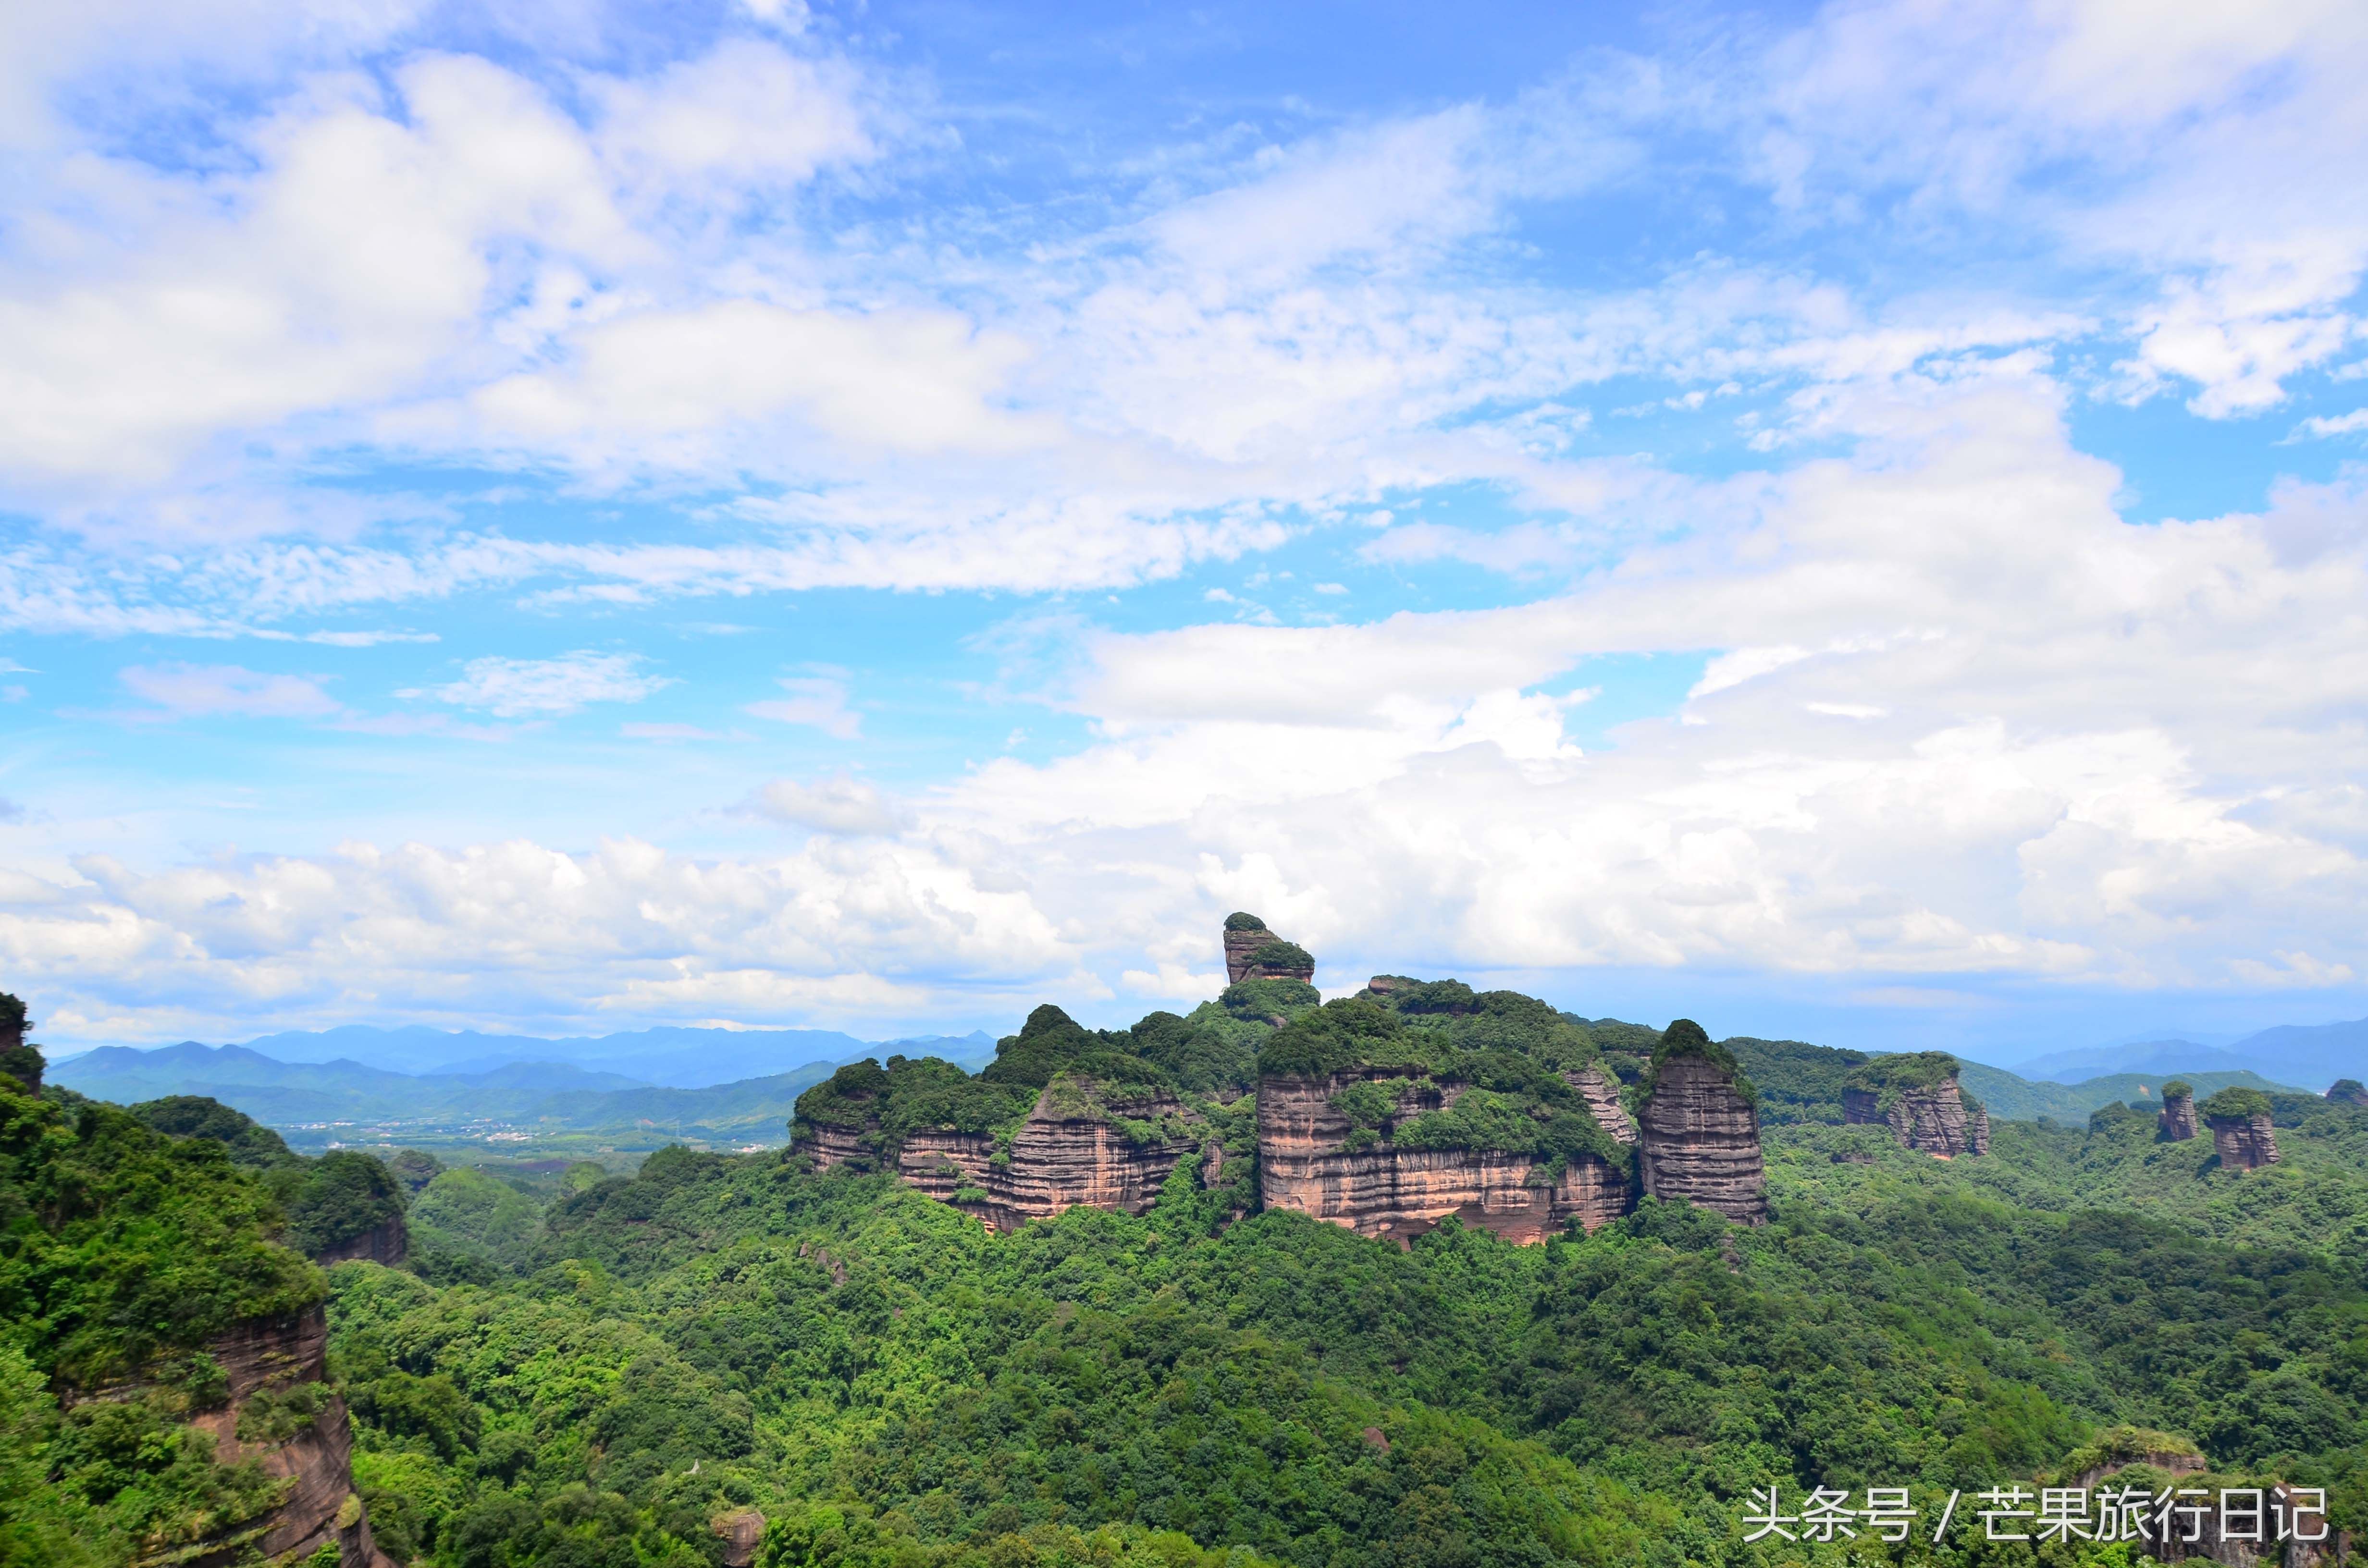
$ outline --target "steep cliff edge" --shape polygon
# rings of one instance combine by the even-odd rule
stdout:
[[[2192,1087],[2184,1082],[2175,1080],[2162,1086],[2163,1104],[2157,1119],[2159,1141],[2174,1142],[2192,1141],[2199,1136],[2199,1126]]]
[[[1262,1052],[1258,1113],[1259,1170],[1265,1207],[1292,1210],[1369,1235],[1408,1241],[1451,1217],[1523,1244],[1541,1242],[1575,1221],[1590,1231],[1626,1211],[1633,1192],[1628,1149],[1593,1113],[1588,1089],[1606,1095],[1610,1079],[1584,1058],[1591,1043],[1543,1004],[1508,993],[1476,994],[1457,983],[1403,983],[1324,1006],[1277,1031]]]
[[[250,1558],[300,1562],[327,1545],[336,1546],[341,1568],[394,1568],[377,1548],[351,1474],[351,1428],[345,1403],[327,1384],[325,1311],[318,1304],[290,1317],[241,1324],[207,1346],[226,1379],[227,1398],[221,1409],[198,1416],[191,1424],[214,1437],[218,1461],[228,1466],[252,1461],[275,1483],[280,1498],[268,1511],[202,1538],[176,1552],[171,1561],[196,1568],[224,1568]]]
[[[122,1108],[75,1097],[63,1104],[32,1098],[0,1077],[0,1216],[9,1216],[0,1254],[0,1294],[17,1333],[1,1356],[0,1376],[33,1378],[11,1396],[55,1404],[44,1418],[112,1455],[103,1471],[66,1466],[45,1478],[76,1535],[104,1556],[202,1568],[302,1559],[330,1548],[345,1568],[383,1568],[350,1472],[351,1432],[344,1406],[325,1381],[323,1276],[296,1251],[277,1242],[283,1211],[261,1175],[240,1168],[221,1142],[163,1134]]]
[[[2270,1101],[2260,1091],[2232,1086],[2218,1092],[2196,1108],[2211,1130],[2217,1155],[2224,1169],[2248,1171],[2279,1162],[2280,1156],[2273,1131]]]
[[[1750,1087],[1731,1055],[1713,1044],[1692,1020],[1678,1019],[1666,1031],[1641,1087],[1638,1164],[1643,1191],[1656,1198],[1687,1200],[1748,1224],[1764,1223],[1769,1217],[1763,1159]]]
[[[1256,915],[1239,911],[1226,917],[1222,939],[1229,984],[1261,979],[1312,983],[1314,965],[1312,956],[1304,949],[1277,936]]]
[[[1959,1063],[1948,1053],[1930,1051],[1879,1055],[1851,1070],[1845,1081],[1843,1097],[1845,1123],[1886,1125],[1900,1147],[1945,1158],[1986,1153],[1990,1141],[1987,1111],[1964,1097],[1958,1081]]]
[[[1168,1074],[1149,1061],[1112,1048],[1110,1038],[1084,1029],[1055,1006],[1038,1007],[1019,1034],[999,1043],[997,1060],[975,1078],[941,1061],[892,1058],[884,1070],[869,1062],[855,1063],[800,1098],[791,1149],[813,1155],[818,1166],[889,1170],[925,1194],[975,1214],[992,1229],[1005,1232],[1080,1205],[1138,1214],[1147,1208],[1178,1164],[1208,1142],[1208,1129],[1184,1103]]]

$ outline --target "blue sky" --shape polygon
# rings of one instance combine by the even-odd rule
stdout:
[[[61,1046],[407,1021],[559,1034],[675,1022],[999,1031],[1042,998],[1104,1023],[1212,994],[1222,914],[1247,905],[1315,950],[1331,990],[1384,970],[1502,979],[1580,1010],[1857,1044],[1938,1044],[1997,1060],[2164,1028],[2218,1033],[2367,1013],[2368,470],[2366,18],[2356,6],[1896,4],[1736,7],[554,6],[196,2],[0,20],[0,972]]]

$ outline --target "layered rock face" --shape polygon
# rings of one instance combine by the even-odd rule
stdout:
[[[1900,1147],[1946,1157],[1986,1153],[1991,1138],[1987,1110],[1967,1111],[1957,1081],[1952,1077],[1930,1086],[1899,1089],[1887,1111],[1881,1104],[1881,1096],[1874,1090],[1845,1088],[1843,1096],[1845,1123],[1887,1125]]]
[[[2174,1093],[2167,1087],[2158,1119],[2159,1137],[2165,1141],[2190,1141],[2199,1137],[2199,1126],[2192,1093]]]
[[[925,1128],[909,1135],[895,1153],[894,1168],[902,1180],[930,1197],[975,1214],[990,1228],[1003,1233],[1081,1205],[1136,1214],[1147,1209],[1180,1160],[1201,1153],[1199,1138],[1189,1135],[1135,1144],[1111,1121],[1076,1112],[1074,1100],[1058,1083],[1042,1092],[1028,1119],[1012,1140],[1008,1162],[996,1164],[996,1140],[985,1134]],[[818,1124],[802,1131],[794,1148],[814,1155],[820,1167],[849,1163],[866,1168],[872,1162],[860,1129]],[[1184,1109],[1173,1095],[1159,1091],[1130,1097],[1101,1096],[1099,1102],[1110,1116],[1145,1124],[1178,1116]]]
[[[1637,1128],[1622,1103],[1618,1082],[1600,1066],[1591,1066],[1564,1073],[1560,1075],[1581,1094],[1597,1123],[1618,1142],[1633,1146],[1637,1141]]]
[[[1255,979],[1281,979],[1312,983],[1314,964],[1308,954],[1277,936],[1255,916],[1237,913],[1228,918],[1224,930],[1224,946],[1229,984]]]
[[[324,1267],[342,1261],[363,1259],[392,1267],[401,1264],[407,1257],[407,1227],[402,1216],[395,1215],[370,1230],[331,1246],[315,1256],[313,1261]]]
[[[1557,1176],[1525,1153],[1402,1147],[1377,1136],[1352,1147],[1358,1130],[1331,1101],[1357,1082],[1395,1083],[1395,1074],[1364,1070],[1315,1078],[1269,1077],[1258,1091],[1259,1170],[1265,1207],[1296,1210],[1363,1234],[1406,1241],[1434,1229],[1450,1215],[1522,1244],[1543,1242],[1576,1217],[1589,1232],[1626,1211],[1631,1197],[1625,1175],[1591,1155],[1571,1159]],[[1411,1116],[1452,1105],[1456,1090],[1406,1091],[1399,1099],[1401,1114]]]
[[[1759,1224],[1768,1220],[1764,1169],[1755,1110],[1719,1065],[1699,1057],[1676,1057],[1660,1064],[1653,1091],[1641,1108],[1639,1166],[1644,1192],[1657,1198],[1688,1200],[1742,1222]]]
[[[2224,1167],[2250,1171],[2278,1162],[2280,1157],[2270,1116],[2264,1113],[2243,1118],[2214,1117],[2208,1118],[2217,1154]]]
[[[394,1568],[376,1547],[350,1471],[351,1434],[346,1405],[336,1394],[327,1392],[317,1417],[281,1441],[242,1441],[236,1434],[240,1416],[260,1394],[279,1395],[302,1384],[325,1384],[326,1312],[317,1305],[292,1318],[245,1324],[207,1347],[227,1377],[229,1398],[225,1407],[197,1418],[192,1424],[213,1437],[221,1462],[253,1460],[288,1487],[279,1505],[259,1517],[225,1528],[218,1535],[176,1554],[176,1562],[192,1568],[222,1568],[254,1558],[268,1562],[302,1562],[325,1546],[335,1545],[341,1568]]]

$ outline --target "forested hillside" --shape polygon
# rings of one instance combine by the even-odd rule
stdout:
[[[445,1168],[416,1153],[394,1162],[416,1250],[401,1267],[345,1261],[327,1271],[332,1373],[354,1412],[354,1472],[379,1544],[398,1561],[455,1568],[647,1568],[647,1564],[948,1568],[1073,1563],[1381,1565],[1862,1562],[2127,1563],[2123,1546],[1744,1542],[1743,1510],[1753,1487],[1963,1489],[2065,1481],[2121,1452],[2191,1467],[2180,1484],[2324,1486],[2339,1528],[2368,1523],[2368,1107],[2292,1095],[2265,1098],[2281,1159],[2253,1172],[2223,1166],[2211,1136],[2172,1140],[2151,1109],[2106,1107],[2082,1125],[1996,1122],[1986,1155],[1911,1153],[1882,1124],[1842,1126],[1844,1090],[1871,1082],[1859,1054],[1582,1019],[1511,994],[1410,983],[1320,1010],[1297,981],[1252,978],[1197,1012],[1099,1033],[1043,1008],[981,1075],[916,1061],[848,1071],[800,1102],[801,1124],[849,1157],[660,1150],[636,1172]],[[1634,1111],[1679,1057],[1732,1074],[1766,1149],[1767,1223],[1646,1196],[1523,1245],[1453,1214],[1391,1240],[1255,1203],[1253,1108],[1276,1082],[1317,1083],[1349,1145],[1557,1172],[1582,1159],[1629,1171]],[[1048,1124],[1085,1128],[1110,1145],[1173,1143],[1183,1121],[1220,1156],[1179,1159],[1138,1214],[1082,1202],[996,1234],[895,1161],[897,1139],[969,1131],[990,1162]],[[11,1309],[28,1324],[14,1404],[17,1473],[85,1484],[45,1385],[85,1358],[166,1358],[250,1302],[188,1312],[132,1270],[110,1315]],[[163,1139],[120,1112],[33,1109],[54,1131],[78,1114],[203,1176],[188,1194],[299,1300],[316,1275],[267,1240],[292,1228],[285,1157],[243,1118],[142,1108],[196,1139]],[[1118,1090],[1170,1096],[1160,1123],[1130,1121]],[[156,1263],[146,1232],[76,1242]],[[137,1530],[120,1526],[90,1560],[125,1562]],[[1938,1082],[1949,1063],[1917,1060],[1890,1075]]]

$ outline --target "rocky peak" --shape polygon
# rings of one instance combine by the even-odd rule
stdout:
[[[1291,980],[1312,983],[1314,961],[1307,950],[1275,935],[1258,915],[1239,911],[1226,917],[1224,929],[1224,945],[1229,985],[1250,980]]]
[[[1638,1137],[1636,1126],[1622,1102],[1620,1085],[1600,1063],[1561,1073],[1561,1076],[1580,1093],[1595,1120],[1610,1136],[1623,1145],[1634,1145]]]
[[[1755,1104],[1748,1085],[1732,1054],[1710,1041],[1699,1024],[1680,1018],[1670,1025],[1654,1053],[1638,1117],[1640,1139],[1639,1164],[1644,1192],[1656,1198],[1688,1200],[1741,1222],[1761,1224],[1768,1219],[1764,1168]]]
[[[2279,1162],[2279,1156],[2272,1127],[2271,1106],[2266,1096],[2256,1090],[2233,1086],[2219,1092],[2196,1108],[2213,1134],[2216,1153],[2224,1169],[2248,1171]]]
[[[2339,1080],[2328,1089],[2325,1097],[2331,1102],[2368,1108],[2368,1088],[2356,1079],[2344,1078]]]
[[[38,1048],[28,1044],[25,1038],[30,1023],[24,1002],[11,994],[0,993],[0,1071],[16,1078],[28,1093],[38,1095],[41,1090],[44,1059]]]
[[[2200,1135],[2192,1087],[2182,1081],[2174,1081],[2162,1086],[2163,1105],[2158,1116],[2158,1138],[2162,1141],[2192,1141]]]
[[[1843,1089],[1845,1123],[1887,1125],[1896,1142],[1903,1148],[1947,1158],[1987,1153],[1990,1141],[1987,1110],[1966,1102],[1958,1081],[1959,1063],[1945,1052],[1929,1051],[1876,1056],[1852,1072]]]

